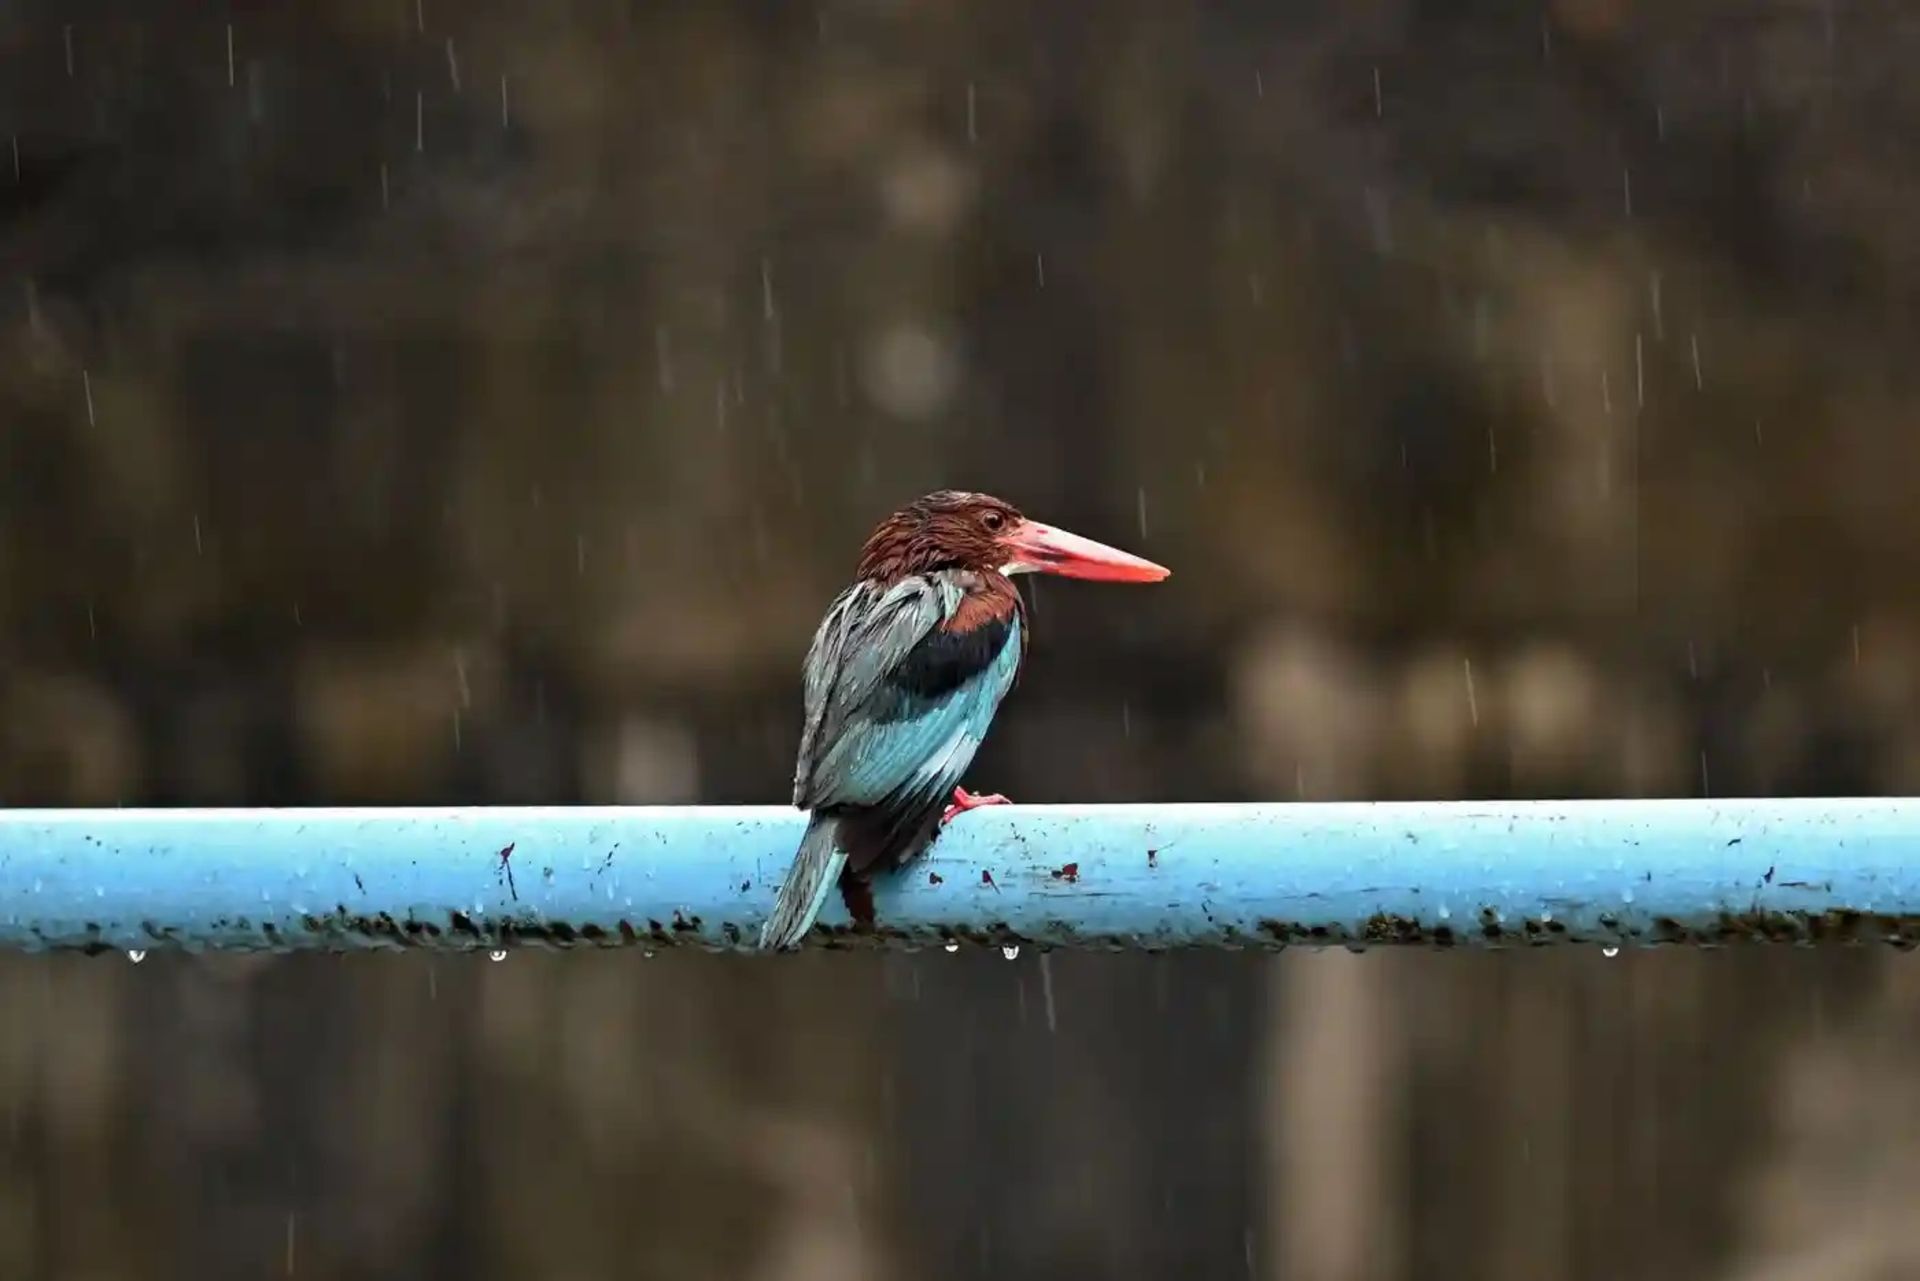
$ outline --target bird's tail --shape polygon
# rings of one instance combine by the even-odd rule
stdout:
[[[779,891],[772,911],[764,924],[759,945],[762,950],[780,950],[795,947],[808,932],[847,862],[848,854],[838,841],[837,820],[830,815],[814,814]]]

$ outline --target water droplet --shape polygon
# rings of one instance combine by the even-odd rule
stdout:
[[[1603,956],[1609,958],[1615,957],[1619,954],[1619,950],[1618,946],[1611,945],[1603,946]]]
[[[944,950],[949,953],[956,953],[959,949],[959,942],[950,939],[944,946]]]
[[[147,954],[145,950],[137,949],[132,949],[127,952],[127,956],[130,962],[137,964],[143,962]]]
[[[489,957],[490,961],[495,962],[503,961],[507,955],[506,949],[496,949],[489,952]]]
[[[1450,919],[1451,915],[1450,907],[1445,904],[1440,904],[1437,910],[1438,918],[1443,921]]]
[[[1002,947],[1002,954],[1004,958],[1010,961],[1015,959],[1019,956],[1020,949],[1018,945],[1008,945]]]

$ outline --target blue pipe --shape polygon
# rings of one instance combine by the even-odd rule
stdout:
[[[855,936],[835,894],[813,940],[906,947],[954,942],[1151,949],[1336,944],[1723,943],[1743,940],[1920,942],[1920,800],[1862,799],[995,807],[961,815],[922,860],[876,886],[877,932]],[[750,948],[803,828],[801,816],[786,807],[0,811],[0,948],[334,949],[376,947],[494,948],[592,943]]]

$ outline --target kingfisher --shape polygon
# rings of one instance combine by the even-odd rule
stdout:
[[[840,882],[851,906],[874,872],[897,867],[923,851],[941,826],[972,807],[1009,803],[1001,794],[973,794],[958,786],[1023,664],[1028,640],[1026,605],[1011,576],[1031,572],[1112,582],[1154,582],[1168,578],[1169,569],[1115,548],[1028,518],[1007,501],[981,493],[941,490],[923,496],[880,522],[862,547],[854,582],[833,600],[814,636],[803,667],[803,723],[793,784],[793,804],[809,813],[809,823],[759,940],[762,950],[795,948],[808,933],[832,888]]]

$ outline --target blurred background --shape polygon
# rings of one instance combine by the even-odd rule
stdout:
[[[302,4],[0,3],[0,804],[21,805],[784,801],[798,724],[797,662],[873,522],[929,487],[976,487],[1178,570],[1151,594],[1036,584],[1033,660],[969,781],[1025,801],[1906,793],[1920,780],[1920,364],[1920,10],[1862,0],[1186,2],[340,0]],[[1867,1281],[1920,1275],[1920,962],[1888,952],[1736,952],[805,956],[776,964],[696,955],[0,960],[0,1278],[1138,1278]]]

